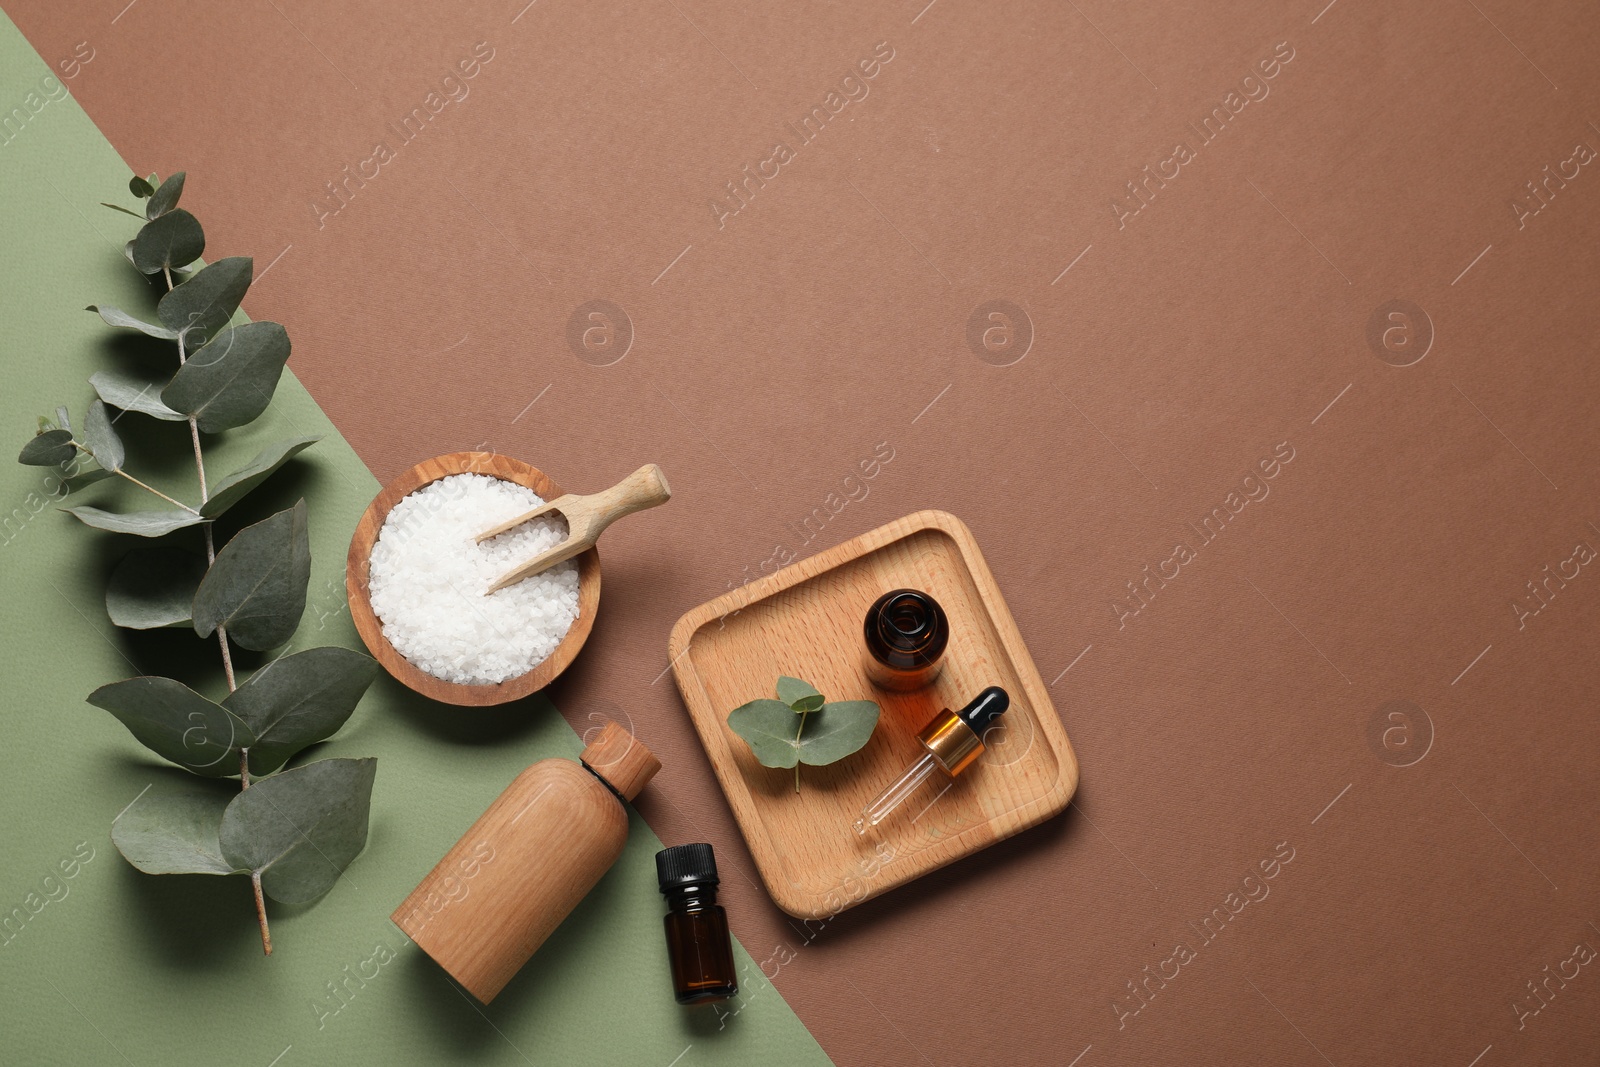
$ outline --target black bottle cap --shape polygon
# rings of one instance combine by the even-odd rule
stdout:
[[[991,686],[986,688],[975,698],[957,713],[959,718],[980,736],[989,725],[1009,708],[1009,696],[1003,688],[996,686]]]
[[[708,843],[693,843],[666,848],[658,852],[655,857],[660,891],[665,894],[675,889],[690,885],[703,886],[715,886],[720,884],[712,845]]]

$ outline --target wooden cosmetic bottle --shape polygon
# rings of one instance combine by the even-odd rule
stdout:
[[[621,855],[627,837],[628,817],[623,801],[631,801],[661,766],[653,754],[617,723],[611,721],[581,755],[581,764],[557,758],[538,761],[518,775],[391,916],[394,922],[480,1002],[489,1003]]]

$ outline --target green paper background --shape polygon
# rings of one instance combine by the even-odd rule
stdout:
[[[1,726],[0,916],[23,909],[21,933],[0,933],[0,998],[6,1063],[432,1063],[821,1064],[828,1058],[740,947],[742,993],[726,1023],[712,1010],[684,1011],[671,1000],[652,857],[661,844],[635,814],[625,856],[490,1008],[478,1007],[388,921],[389,912],[519,769],[539,758],[576,755],[582,743],[541,695],[502,711],[465,711],[430,703],[382,676],[342,732],[312,755],[379,758],[368,847],[330,894],[311,906],[269,905],[276,954],[263,958],[245,879],[144,876],[127,865],[109,842],[109,823],[140,793],[199,788],[195,779],[149,756],[112,717],[83,703],[93,687],[137,673],[173,673],[213,696],[223,689],[214,646],[183,630],[131,635],[109,625],[101,602],[107,571],[124,551],[147,542],[84,528],[46,499],[48,470],[9,462],[42,414],[68,403],[77,423],[93,394],[86,378],[119,360],[143,358],[136,338],[105,326],[83,306],[104,301],[152,319],[155,295],[119,253],[139,223],[97,205],[103,199],[136,206],[126,187],[129,169],[70,96],[46,104],[0,151],[5,388],[0,394],[0,599],[0,655],[7,691]],[[305,497],[309,504],[314,565],[307,613],[293,647],[335,643],[360,648],[343,599],[343,559],[349,535],[378,484],[292,375],[287,374],[268,413],[254,425],[207,442],[207,470],[214,479],[244,462],[269,440],[319,432],[326,437],[229,515],[221,534]],[[181,498],[195,495],[185,427],[128,414],[129,465]],[[0,15],[0,114],[22,105],[49,71],[11,22]],[[102,482],[73,502],[160,503]],[[350,978],[381,946],[395,954],[371,979]],[[68,880],[57,869],[76,849],[93,856]],[[262,251],[210,247],[208,258]]]

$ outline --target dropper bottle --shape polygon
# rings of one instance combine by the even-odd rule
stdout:
[[[924,755],[910,766],[900,778],[890,785],[864,808],[853,827],[858,835],[864,835],[881,823],[937,771],[952,779],[958,776],[977,760],[985,748],[982,736],[988,726],[1009,708],[1009,696],[1003,688],[991,685],[957,713],[944,708],[918,733],[918,741],[925,750]]]

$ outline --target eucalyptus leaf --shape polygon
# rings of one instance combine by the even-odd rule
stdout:
[[[256,739],[248,754],[252,774],[267,774],[278,769],[299,750],[329,737],[343,726],[378,673],[378,662],[366,655],[337,645],[309,649],[277,659],[257,671],[223,701],[223,705],[237,714],[250,728]]]
[[[97,482],[113,476],[113,472],[95,466],[63,479],[69,495]]]
[[[58,406],[56,410],[56,425],[60,428],[70,431],[71,427],[69,411],[66,406]]]
[[[876,727],[880,713],[879,707],[874,701],[858,700],[826,703],[819,711],[808,715],[799,744],[799,762],[815,766],[828,765],[856,752],[866,744]]]
[[[203,516],[180,509],[123,513],[115,513],[87,505],[80,505],[65,510],[89,526],[108,531],[148,537],[158,537],[170,532],[207,521]]]
[[[239,750],[254,742],[249,729],[238,716],[173,679],[156,676],[141,676],[103,686],[91,693],[88,702],[115,715],[142,744],[164,758],[204,777],[226,777],[240,773]]]
[[[180,208],[173,210],[146,224],[134,238],[132,250],[134,265],[144,274],[156,274],[165,269],[184,266],[198,259],[204,251],[205,241],[203,230],[198,221],[192,214]]]
[[[132,194],[142,199],[152,196],[155,190],[151,180],[135,175],[129,180],[129,189]]]
[[[148,199],[146,206],[146,217],[153,220],[171,211],[176,207],[182,192],[186,175],[185,172],[177,172],[162,182]]]
[[[28,441],[19,454],[19,462],[26,465],[43,466],[55,466],[71,460],[75,452],[70,429],[48,429],[38,433]]]
[[[328,891],[366,844],[371,792],[376,770],[376,759],[325,759],[255,781],[230,802],[222,820],[219,838],[224,862],[259,875],[265,895],[284,903],[300,903],[316,899]]]
[[[795,791],[800,790],[800,764],[818,766],[831,764],[859,750],[868,742],[877,724],[881,710],[874,701],[864,700],[824,703],[824,697],[808,681],[781,675],[776,684],[778,699],[758,699],[733,710],[727,717],[728,726],[746,742],[761,765],[774,768],[795,768]]]
[[[90,404],[86,417],[84,429],[85,445],[101,467],[112,472],[121,471],[126,457],[124,445],[113,427],[105,402],[97,399]]]
[[[233,640],[245,648],[268,651],[291,638],[304,612],[310,564],[306,503],[302,498],[295,506],[239,531],[218,554],[197,590],[192,611],[195,631],[204,638],[223,625]]]
[[[138,260],[135,258],[134,251],[135,240],[128,240],[123,247],[123,253],[126,259],[138,269]]]
[[[219,838],[222,819],[232,796],[220,793],[140,796],[112,822],[111,835],[114,844],[131,865],[147,874],[201,874],[224,875],[242,873],[223,859]]]
[[[211,434],[247,424],[260,415],[270,402],[292,347],[283,326],[270,322],[253,322],[227,329],[189,357],[162,394],[163,403],[198,420],[200,430]]]
[[[136,211],[130,209],[117,204],[113,204],[108,202],[101,202],[101,205],[121,213],[127,214],[142,221],[145,221],[145,216]]]
[[[146,322],[135,317],[114,306],[106,305],[88,305],[85,310],[96,312],[108,325],[135,329],[150,336],[166,340],[176,340],[178,336],[177,332],[164,326]]]
[[[776,683],[777,698],[796,712],[813,712],[824,704],[826,698],[809,683],[789,676],[781,676]]]
[[[253,276],[253,260],[249,257],[228,257],[208,265],[166,293],[158,303],[157,316],[161,323],[175,333],[184,333],[186,347],[193,349],[213,337],[227,325],[247,292]]]
[[[152,378],[127,369],[120,368],[95,372],[89,380],[103,402],[127,411],[136,411],[166,421],[185,421],[186,416],[167,407],[159,398],[165,382],[158,378]]]
[[[733,710],[727,720],[729,727],[747,742],[752,752],[763,766],[775,768],[793,768],[800,760],[800,751],[795,739],[800,717],[783,701],[769,698],[752,701]]]
[[[220,515],[240,500],[299,452],[320,440],[321,436],[310,436],[276,442],[261,451],[249,463],[228,475],[213,487],[210,497],[200,508],[202,514],[210,518]]]
[[[142,630],[187,625],[190,621],[194,595],[207,569],[205,558],[196,553],[170,546],[133,549],[118,562],[110,574],[105,595],[105,603],[109,619],[119,627]]]

